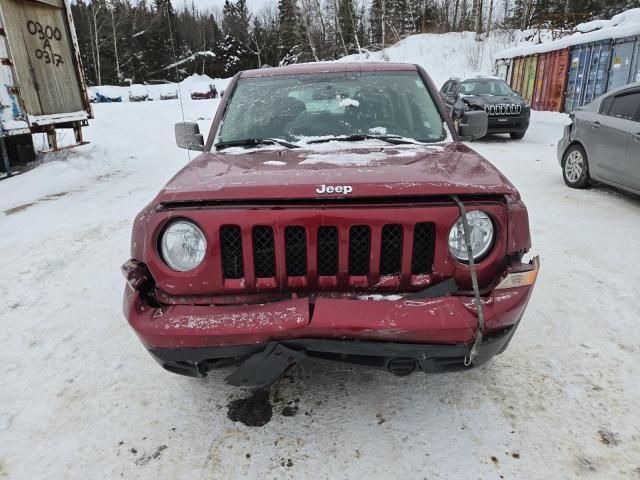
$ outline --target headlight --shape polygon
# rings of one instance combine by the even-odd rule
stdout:
[[[489,251],[493,245],[494,235],[493,223],[487,213],[478,210],[467,212],[467,221],[469,225],[469,233],[474,261],[482,259]],[[450,230],[448,243],[451,254],[460,261],[465,262],[469,261],[463,226],[462,217],[460,217]]]
[[[183,272],[191,270],[195,268],[201,263],[204,258],[207,246],[205,237],[201,230],[193,223],[185,220],[180,220],[172,223],[167,227],[162,236],[161,243],[161,256],[169,267],[173,270]]]

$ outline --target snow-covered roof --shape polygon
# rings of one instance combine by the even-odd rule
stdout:
[[[622,38],[640,35],[640,8],[634,8],[614,16],[609,20],[597,20],[580,24],[576,28],[576,33],[566,37],[551,42],[536,44],[528,43],[524,43],[516,47],[495,53],[495,59],[503,59],[542,53],[558,50],[577,45],[605,40]]]

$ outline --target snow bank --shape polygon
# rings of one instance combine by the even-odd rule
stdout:
[[[635,8],[616,15],[609,20],[597,20],[580,24],[576,28],[576,33],[555,41],[536,44],[528,42],[513,48],[496,53],[495,59],[504,59],[548,52],[587,43],[600,41],[610,39],[615,39],[628,37],[636,35],[640,35],[640,8]]]
[[[494,53],[516,45],[528,36],[528,32],[518,31],[510,32],[498,30],[493,32],[488,37],[476,42],[476,34],[472,32],[454,32],[443,34],[424,34],[412,35],[397,43],[378,52],[366,52],[343,57],[339,61],[351,62],[366,61],[383,61],[404,62],[417,64],[425,68],[438,87],[452,76],[466,77],[476,74],[487,74],[492,72]]]

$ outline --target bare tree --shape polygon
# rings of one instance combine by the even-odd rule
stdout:
[[[455,0],[454,11],[453,17],[453,21],[452,25],[454,30],[456,30],[458,26],[458,18],[459,4],[459,0]]]
[[[474,31],[479,35],[482,31],[482,14],[483,4],[482,0],[473,0],[472,17],[474,21]]]
[[[341,25],[340,24],[339,13],[339,9],[338,5],[337,0],[333,0],[334,13],[335,17],[334,19],[335,21],[336,32],[342,46],[345,56],[349,53],[345,43]]]
[[[112,34],[114,50],[116,69],[116,77],[118,82],[122,81],[122,76],[121,76],[119,60],[118,53],[117,40],[117,36],[114,18],[114,13],[115,5],[109,4],[109,9],[111,20]]]
[[[494,0],[489,0],[489,9],[487,21],[487,34],[488,36],[492,29],[493,13]]]
[[[311,11],[311,5],[309,0],[301,0],[301,15],[305,32],[306,37],[314,59],[317,63],[319,60],[316,45],[313,38],[312,28],[310,19]]]
[[[384,51],[386,40],[386,27],[385,29],[386,23],[386,0],[381,0],[381,24],[382,46]]]
[[[90,3],[89,11],[91,16],[90,31],[92,46],[92,51],[94,62],[94,68],[98,86],[102,83],[101,64],[101,46],[104,39],[102,33],[105,23],[103,15],[104,6],[103,2],[94,2],[96,1]]]
[[[356,46],[357,51],[359,52],[361,51],[361,47],[360,42],[358,36],[358,31],[355,19],[353,13],[351,6],[348,13],[350,18],[354,39]]]

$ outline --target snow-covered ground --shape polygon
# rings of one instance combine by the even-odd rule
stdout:
[[[2,255],[0,294],[0,479],[102,479],[123,478],[220,479],[243,478],[509,479],[636,478],[640,475],[640,377],[639,283],[637,241],[640,236],[640,199],[607,189],[571,190],[563,184],[554,153],[566,116],[534,112],[531,128],[522,142],[496,136],[471,144],[501,168],[521,191],[529,207],[535,253],[541,255],[542,271],[524,320],[507,352],[482,368],[460,374],[401,377],[308,360],[270,390],[273,418],[262,428],[248,427],[227,418],[228,403],[251,393],[222,383],[225,372],[215,372],[203,381],[167,374],[149,357],[122,316],[121,299],[124,283],[118,268],[129,257],[129,238],[132,218],[187,160],[187,153],[174,147],[173,124],[181,119],[178,101],[95,105],[96,118],[85,132],[92,144],[47,158],[48,163],[17,177],[0,182],[0,251]],[[215,100],[185,102],[186,120],[198,120],[206,132],[216,105]]]

